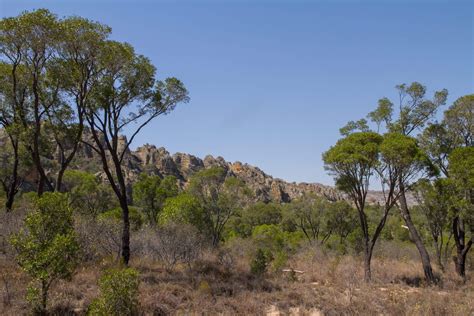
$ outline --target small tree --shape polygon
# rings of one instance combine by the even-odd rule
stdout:
[[[349,135],[340,140],[323,155],[325,167],[335,178],[337,187],[348,194],[355,205],[359,215],[360,223],[364,239],[365,269],[365,279],[368,283],[371,279],[371,267],[370,267],[373,249],[376,241],[380,233],[381,229],[377,229],[375,234],[371,237],[369,231],[369,225],[366,210],[366,199],[371,179],[379,162],[379,147],[383,140],[382,136],[372,132],[358,132]],[[387,215],[386,211],[379,224],[379,227],[383,227]]]
[[[69,278],[75,270],[78,260],[78,245],[73,226],[72,212],[65,195],[57,193],[49,193],[44,195],[36,201],[36,209],[27,215],[25,222],[25,229],[13,236],[11,241],[18,253],[17,258],[18,264],[34,279],[28,290],[28,299],[41,314],[45,314],[47,306],[48,293],[51,286],[55,280]],[[39,282],[39,287],[35,285]]]
[[[99,281],[100,296],[92,303],[88,311],[88,315],[106,316],[107,315],[137,315],[139,306],[138,298],[139,282],[139,273],[130,267],[125,269],[111,269],[105,272]]]
[[[235,177],[230,177],[226,178],[226,174],[225,170],[219,167],[213,167],[211,168],[202,170],[194,175],[190,181],[189,189],[189,193],[193,195],[199,202],[203,209],[205,221],[209,226],[209,231],[212,239],[212,243],[215,247],[220,242],[224,228],[231,217],[248,204],[251,193],[244,183]]]
[[[141,207],[147,218],[150,225],[155,226],[157,222],[158,214],[162,210],[166,199],[176,196],[178,193],[177,179],[173,176],[168,176],[162,179],[158,176],[150,176],[143,173],[133,187],[133,197],[136,204]]]
[[[322,244],[329,238],[332,232],[331,230],[327,230],[325,226],[325,220],[331,204],[323,198],[313,194],[309,194],[298,199],[289,204],[288,207],[290,208],[286,214],[290,216],[290,220],[294,226],[301,230],[311,244],[312,243],[318,240]]]
[[[453,151],[449,158],[449,170],[455,183],[458,194],[452,207],[453,215],[452,227],[457,253],[455,260],[456,272],[465,280],[465,263],[467,255],[474,242],[474,147],[465,147],[459,148]]]

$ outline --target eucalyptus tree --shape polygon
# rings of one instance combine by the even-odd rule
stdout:
[[[474,241],[474,147],[470,146],[455,149],[449,157],[449,170],[458,192],[458,195],[453,206],[454,215],[453,213],[452,227],[456,249],[455,265],[457,273],[465,280],[465,263],[467,255]]]
[[[21,143],[21,126],[17,109],[24,106],[27,101],[27,91],[24,79],[24,76],[18,76],[14,85],[11,79],[13,66],[4,62],[0,62],[0,126],[2,129],[0,136],[1,152],[0,181],[2,188],[6,195],[6,200],[5,205],[7,212],[12,209],[15,197],[19,190],[22,183],[22,171],[26,161],[23,152],[23,147]]]
[[[56,46],[60,33],[59,23],[55,15],[44,9],[31,12],[25,12],[16,17],[2,19],[0,26],[0,50],[2,60],[10,64],[11,68],[11,79],[15,110],[18,114],[26,139],[25,145],[30,153],[38,175],[38,195],[43,193],[45,184],[50,190],[54,189],[48,178],[41,159],[43,147],[41,143],[42,124],[46,118],[47,102],[51,100],[51,93],[56,94],[57,89],[49,84],[46,73],[48,65],[54,56]],[[28,93],[28,101],[22,104],[18,101],[21,88],[19,82],[20,72],[24,74]]]
[[[451,180],[440,178],[433,181],[428,180],[430,179],[421,179],[415,184],[413,192],[419,208],[425,217],[428,225],[427,226],[433,241],[433,247],[436,252],[437,263],[441,270],[445,272],[445,263],[443,259],[443,253],[448,254],[449,242],[452,236],[446,238],[445,234],[449,221],[449,215],[450,202],[453,193]]]
[[[127,265],[130,258],[130,232],[128,182],[124,168],[124,160],[131,144],[140,131],[158,116],[170,113],[178,103],[189,101],[188,93],[182,82],[175,78],[168,78],[161,82],[155,79],[156,69],[146,57],[136,54],[131,45],[113,41],[106,41],[102,46],[100,54],[100,61],[101,73],[91,92],[84,114],[85,121],[91,133],[91,141],[86,142],[100,157],[102,167],[107,179],[119,201],[122,212],[123,223],[122,240],[122,258]],[[125,132],[130,136],[127,140],[122,137]]]
[[[383,113],[384,115],[368,115],[379,126],[382,121],[386,124],[386,129],[391,133],[396,133],[406,136],[413,136],[425,127],[433,118],[440,106],[445,105],[448,93],[446,89],[436,91],[431,99],[426,97],[426,87],[416,81],[409,85],[403,84],[396,86],[399,95],[398,106],[398,112],[394,111],[394,104],[386,98],[381,99],[375,113]],[[400,213],[408,228],[412,239],[419,251],[426,279],[429,283],[436,282],[435,278],[433,274],[429,255],[418,230],[412,220],[409,207],[407,201],[406,194],[410,187],[417,178],[417,173],[411,174],[412,170],[410,167],[408,175],[402,170],[398,173],[397,186],[399,193],[398,197]],[[412,167],[416,167],[419,162],[413,161]]]
[[[443,213],[447,215],[451,225],[451,234],[454,238],[455,245],[457,249],[455,263],[457,272],[461,277],[465,278],[465,257],[470,248],[466,245],[465,238],[466,232],[471,224],[466,207],[469,209],[469,198],[466,198],[466,186],[461,184],[468,184],[469,181],[459,182],[460,177],[469,176],[470,166],[468,157],[463,158],[462,151],[470,152],[469,150],[474,144],[474,95],[467,95],[459,98],[445,111],[443,119],[440,123],[434,123],[427,127],[419,137],[421,145],[429,156],[433,164],[435,164],[447,179],[443,179],[437,180],[437,187],[443,186],[443,191],[449,191],[445,194],[436,194],[437,199],[443,198],[443,204],[444,208]],[[456,174],[451,174],[453,170]]]
[[[251,197],[251,193],[247,186],[240,180],[234,177],[226,177],[226,171],[220,167],[212,167],[198,172],[191,178],[189,185],[188,191],[198,201],[202,208],[204,220],[211,237],[213,246],[217,246],[221,240],[223,232],[229,220],[241,210],[248,206]]]
[[[372,132],[355,132],[341,139],[327,151],[323,155],[323,160],[325,164],[325,169],[329,171],[334,177],[338,188],[348,194],[357,209],[364,240],[364,252],[365,258],[364,262],[365,282],[371,281],[371,261],[373,250],[379,234],[370,235],[369,226],[366,210],[366,200],[371,180],[376,172],[376,169],[379,163],[380,146],[383,141],[383,137],[376,133]],[[383,226],[386,220],[382,219],[378,226]]]
[[[46,189],[52,191],[61,189],[63,175],[73,159],[80,143],[84,126],[84,116],[85,104],[100,71],[98,58],[103,44],[109,35],[111,29],[101,24],[77,17],[59,19],[47,10],[42,9],[29,12],[25,12],[16,17],[2,19],[0,26],[1,43],[0,48],[1,58],[10,68],[7,80],[11,87],[11,107],[22,130],[22,139],[31,156],[38,175],[37,191],[40,196]],[[51,168],[46,166],[47,161],[57,157],[59,167],[52,172],[46,170]],[[51,153],[56,152],[56,157]]]
[[[54,139],[54,145],[59,165],[54,183],[56,191],[60,191],[62,186],[64,174],[74,158],[81,143],[83,136],[86,106],[94,86],[97,82],[102,70],[100,59],[102,48],[111,31],[108,26],[79,17],[69,17],[59,21],[60,35],[56,48],[56,55],[48,67],[50,81],[53,86],[57,86],[61,95],[46,110],[47,117],[46,124],[49,133]]]

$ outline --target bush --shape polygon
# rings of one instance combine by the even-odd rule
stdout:
[[[263,275],[266,271],[270,260],[269,260],[268,256],[265,252],[265,251],[260,248],[259,248],[256,253],[254,259],[252,260],[250,268],[251,268],[251,273],[256,275],[259,276]]]
[[[46,193],[36,201],[36,208],[26,216],[25,223],[26,228],[13,236],[11,242],[18,254],[17,258],[18,264],[34,279],[28,290],[27,299],[36,311],[42,314],[46,313],[48,291],[55,280],[70,278],[78,262],[78,252],[79,248],[73,226],[72,210],[69,206],[68,199],[64,194],[56,193]],[[40,286],[35,286],[38,282]]]
[[[142,256],[158,260],[165,266],[166,270],[171,271],[178,264],[185,264],[189,267],[197,260],[201,257],[204,246],[204,240],[199,232],[194,226],[183,224],[168,223],[167,225],[156,228],[143,229],[132,237],[133,249]]]
[[[99,282],[100,296],[92,302],[87,315],[98,315],[102,316],[113,315],[137,315],[139,307],[138,297],[139,291],[139,273],[130,267],[125,269],[110,269],[100,278]]]
[[[138,230],[142,227],[144,220],[142,215],[137,208],[129,206],[129,218],[132,230]],[[122,220],[122,209],[120,208],[115,208],[113,209],[100,214],[98,218],[101,220],[106,219],[113,219],[119,222],[123,221]]]

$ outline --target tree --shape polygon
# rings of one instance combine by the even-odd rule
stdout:
[[[461,97],[455,101],[453,105],[445,112],[444,119],[445,123],[447,127],[454,139],[455,143],[460,144],[465,147],[474,146],[474,94]]]
[[[188,93],[181,81],[175,78],[168,78],[163,81],[155,81],[155,68],[146,57],[136,54],[132,46],[114,41],[106,41],[103,45],[100,58],[102,70],[98,83],[94,87],[87,107],[84,113],[88,128],[90,129],[92,141],[86,143],[100,156],[102,167],[108,181],[119,201],[123,218],[122,251],[123,261],[128,264],[130,257],[130,234],[128,186],[123,164],[132,142],[142,129],[158,116],[170,113],[178,103],[189,101]],[[126,131],[130,133],[128,140],[121,135]]]
[[[456,272],[465,280],[465,265],[466,257],[474,241],[474,146],[455,149],[449,157],[449,169],[458,192],[458,196],[453,207],[454,214],[452,224],[453,234],[457,252],[455,260]],[[470,237],[466,237],[467,232],[470,232]]]
[[[46,108],[50,105],[49,101],[53,100],[58,90],[47,82],[46,70],[54,55],[54,49],[59,37],[60,28],[56,17],[49,10],[42,9],[31,12],[25,12],[14,18],[3,18],[0,24],[0,51],[2,55],[2,59],[7,61],[11,67],[11,75],[13,102],[14,110],[18,115],[27,140],[26,145],[38,173],[38,194],[42,195],[45,183],[52,192],[53,188],[47,177],[41,158],[43,147],[41,143],[41,136],[42,124],[46,118]],[[23,93],[19,78],[24,75],[26,76],[25,83],[27,90],[27,103],[17,96]]]
[[[242,210],[233,218],[229,225],[231,230],[239,235],[243,237],[247,237],[251,236],[253,229],[257,226],[265,224],[274,224],[276,225],[280,223],[282,219],[282,210],[280,205],[272,203],[257,202]]]
[[[438,265],[443,272],[445,269],[442,253],[447,250],[449,239],[445,241],[444,231],[448,224],[449,217],[448,216],[449,206],[451,198],[452,190],[450,181],[446,179],[438,179],[432,182],[426,179],[420,179],[415,185],[413,191],[419,207],[427,222],[429,231],[433,240],[433,245],[436,252],[436,256]]]
[[[469,182],[466,178],[462,181],[459,181],[460,178],[469,177],[469,159],[461,162],[458,160],[464,158],[461,153],[474,145],[473,137],[474,131],[474,95],[467,95],[457,99],[451,107],[445,111],[443,121],[440,123],[433,124],[426,128],[420,138],[421,144],[431,159],[432,163],[436,165],[447,179],[440,180],[449,187],[449,192],[442,196],[446,198],[443,204],[447,209],[443,212],[448,214],[451,222],[451,233],[454,238],[457,251],[455,262],[456,270],[461,277],[465,277],[465,252],[467,244],[465,242],[465,221],[470,221],[466,216],[467,213],[462,211],[465,207],[469,208],[469,194],[466,186]],[[455,170],[456,174],[452,175],[451,170]]]
[[[0,26],[0,56],[10,69],[7,76],[9,101],[11,117],[16,125],[21,126],[24,143],[30,154],[38,175],[37,191],[40,196],[46,189],[52,191],[61,189],[63,175],[75,156],[81,140],[84,128],[84,110],[93,87],[97,82],[97,78],[100,71],[98,58],[104,42],[111,32],[109,27],[78,17],[59,19],[48,10],[41,9],[30,12],[25,12],[16,17],[2,19]],[[44,156],[50,159],[57,158],[58,167],[51,175],[46,173],[46,169]],[[55,180],[50,179],[56,174]]]
[[[84,114],[88,100],[102,70],[99,57],[104,42],[112,32],[108,26],[79,17],[69,17],[60,21],[60,34],[56,49],[56,55],[48,69],[50,82],[59,89],[52,101],[50,106],[46,108],[47,119],[46,124],[48,138],[52,136],[59,166],[55,181],[55,190],[61,191],[63,177],[65,172],[74,158],[82,140],[84,128]]]
[[[251,195],[250,191],[241,180],[234,177],[226,177],[226,173],[224,169],[219,167],[212,167],[212,168],[201,170],[192,177],[189,185],[188,192],[198,200],[204,212],[205,221],[210,224],[209,230],[213,245],[217,246],[221,239],[223,231],[230,218],[235,215],[238,211],[243,209],[248,203]]]
[[[179,224],[189,224],[195,226],[202,232],[206,232],[210,225],[206,221],[204,211],[197,198],[186,192],[183,192],[174,197],[166,199],[162,210],[158,215],[158,222],[160,225]]]
[[[367,120],[363,119],[361,119],[357,121],[350,121],[343,127],[339,130],[341,135],[343,136],[347,136],[355,131],[358,131],[365,132],[369,131],[369,128],[367,124]]]
[[[379,154],[379,147],[383,140],[381,136],[376,133],[370,132],[359,132],[347,135],[345,138],[339,140],[336,144],[323,154],[323,160],[325,164],[325,169],[329,171],[334,177],[338,188],[347,193],[355,205],[359,215],[360,223],[364,239],[364,250],[365,258],[364,263],[365,279],[368,283],[371,278],[371,269],[370,265],[372,256],[373,248],[377,239],[377,235],[370,236],[367,215],[365,210],[366,204],[366,199],[371,178],[374,174],[378,164]]]
[[[150,225],[155,226],[157,222],[159,212],[162,210],[166,199],[173,197],[178,195],[178,190],[177,179],[173,176],[168,176],[162,179],[158,176],[149,176],[143,173],[133,187],[133,194],[134,200],[138,206],[140,206],[146,215]]]
[[[2,128],[2,132],[0,136],[2,144],[2,150],[1,161],[2,165],[1,178],[1,185],[6,195],[6,199],[5,206],[8,213],[13,207],[14,199],[20,188],[22,181],[22,163],[28,162],[24,156],[24,148],[21,144],[22,129],[19,114],[17,107],[24,107],[27,99],[27,91],[25,79],[25,72],[23,67],[13,66],[4,62],[0,62],[0,128]],[[18,75],[15,79],[15,81],[11,80],[11,74],[15,67],[18,67]]]
[[[325,228],[325,220],[331,204],[323,198],[312,194],[310,194],[294,201],[289,204],[289,212],[294,226],[301,230],[310,243],[318,240],[322,244],[329,238],[333,231]]]
[[[392,120],[392,115],[390,115],[391,120],[386,120],[387,129],[392,133],[397,133],[406,136],[410,136],[427,125],[431,120],[439,107],[445,104],[448,93],[446,89],[435,92],[432,99],[426,98],[426,87],[416,81],[409,85],[403,84],[396,86],[399,94],[398,111],[396,118]],[[432,284],[435,281],[428,252],[418,231],[412,220],[409,207],[407,203],[406,194],[410,187],[409,179],[413,180],[416,174],[412,174],[413,168],[418,166],[418,161],[405,160],[410,157],[405,156],[400,162],[407,167],[406,170],[410,174],[404,174],[403,169],[398,173],[397,188],[399,192],[399,207],[400,213],[408,228],[413,241],[418,249],[427,281]],[[383,112],[381,106],[390,108],[392,103],[388,103],[385,98],[379,101],[379,106],[376,111]],[[414,150],[414,148],[405,147],[409,151]]]
[[[328,232],[334,233],[339,236],[340,243],[355,229],[357,224],[357,220],[355,211],[349,203],[345,201],[337,201],[329,204],[329,208],[326,215],[326,228]]]
[[[69,278],[74,271],[78,261],[78,244],[74,230],[72,212],[65,195],[58,193],[49,193],[44,195],[36,201],[36,209],[29,213],[25,220],[25,229],[13,236],[11,241],[18,253],[17,258],[18,263],[33,279],[34,283],[38,282],[41,286],[37,287],[32,284],[29,288],[29,299],[42,315],[46,313],[48,294],[50,287],[56,280]]]
[[[131,268],[126,268],[124,269],[110,269],[106,271],[99,281],[100,296],[93,301],[87,314],[100,316],[107,315],[139,315],[139,303],[138,299],[139,291],[139,285],[140,281],[138,272]]]
[[[63,183],[63,187],[68,193],[71,205],[75,212],[83,215],[95,217],[113,208],[119,207],[113,198],[115,196],[110,187],[102,183],[95,175],[79,170],[67,170],[64,175]]]
[[[378,101],[378,106],[375,111],[370,112],[367,116],[372,122],[376,123],[377,127],[377,132],[380,132],[380,128],[382,123],[385,123],[387,127],[390,123],[392,118],[393,108],[393,103],[387,98],[383,98]]]

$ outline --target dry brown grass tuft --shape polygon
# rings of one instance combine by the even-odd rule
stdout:
[[[450,268],[443,276],[439,286],[427,287],[422,282],[417,286],[409,285],[410,281],[422,277],[422,271],[418,262],[411,259],[403,260],[396,256],[392,259],[387,255],[375,257],[373,261],[373,282],[369,284],[363,282],[362,260],[358,257],[350,255],[338,256],[317,248],[308,247],[295,255],[287,264],[287,268],[305,271],[292,276],[280,271],[273,272],[261,279],[250,274],[248,266],[249,259],[243,250],[238,257],[239,250],[226,249],[235,256],[231,259],[222,259],[222,252],[208,252],[190,268],[187,264],[179,265],[171,272],[158,262],[146,257],[134,259],[130,264],[139,271],[141,276],[140,303],[144,315],[194,314],[254,315],[275,314],[286,315],[381,315],[474,315],[474,286],[472,277],[463,285]],[[97,281],[103,271],[116,263],[112,259],[94,263],[83,264],[71,281],[61,281],[52,289],[50,311],[57,315],[84,315],[90,302],[98,295]],[[25,287],[29,280],[10,260],[0,260],[0,296],[1,300],[0,315],[20,315],[28,312],[28,307],[24,301]]]

